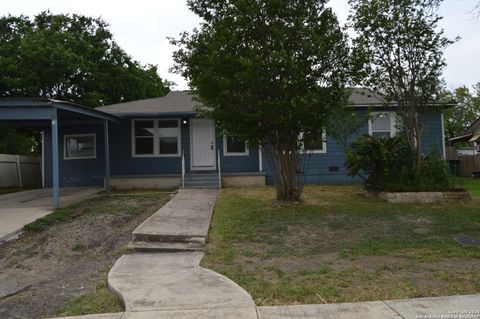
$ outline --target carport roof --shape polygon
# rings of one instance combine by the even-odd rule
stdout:
[[[117,121],[121,119],[118,116],[101,112],[89,107],[69,102],[51,99],[37,98],[0,98],[0,122],[5,121],[27,121],[50,120],[58,116],[59,118],[78,119],[83,119],[88,118],[112,121]]]

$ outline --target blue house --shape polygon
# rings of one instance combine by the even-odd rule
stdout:
[[[39,127],[44,129],[43,155],[45,187],[55,186],[57,177],[59,187],[78,186],[110,185],[117,188],[129,188],[211,186],[209,187],[263,185],[271,183],[271,174],[260,149],[223,134],[216,128],[213,120],[198,118],[195,109],[196,105],[188,91],[173,91],[163,97],[128,102],[91,109],[65,102],[49,100],[0,100],[0,125]],[[315,144],[306,172],[306,183],[347,184],[359,181],[346,176],[344,151],[339,144],[329,137],[327,132],[323,138],[323,143]],[[372,118],[359,133],[380,136],[394,136],[396,132],[395,105],[387,106],[382,98],[364,89],[355,89],[350,99],[357,112],[365,112],[368,108],[374,111]],[[429,114],[424,137],[424,151],[435,151],[444,155],[443,113]],[[38,117],[40,110],[42,117]]]

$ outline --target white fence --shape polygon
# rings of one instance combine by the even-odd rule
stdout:
[[[41,186],[42,182],[41,169],[41,161],[39,158],[27,156],[15,155],[0,154],[0,187],[24,187]]]

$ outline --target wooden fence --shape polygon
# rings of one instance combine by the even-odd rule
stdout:
[[[480,155],[460,155],[458,156],[459,162],[459,176],[466,177],[471,177],[473,172],[479,172],[480,170]]]
[[[41,171],[41,162],[39,158],[27,156],[14,155],[0,154],[0,187],[28,187],[41,186],[42,182]]]

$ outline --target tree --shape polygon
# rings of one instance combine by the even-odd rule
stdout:
[[[334,109],[345,103],[346,95],[344,88],[349,77],[350,58],[347,37],[330,8],[325,8],[326,0],[285,0],[263,1],[225,0],[188,0],[189,8],[204,20],[200,28],[191,34],[184,33],[178,40],[170,39],[179,48],[174,54],[175,70],[187,78],[197,100],[208,107],[200,108],[202,114],[215,119],[221,129],[238,138],[245,139],[251,145],[260,145],[267,160],[277,192],[277,199],[283,201],[300,201],[303,188],[304,177],[303,170],[308,160],[308,154],[302,155],[302,146],[318,141]]]
[[[443,51],[455,41],[445,38],[443,30],[439,29],[438,22],[442,19],[438,14],[438,10],[441,0],[349,0],[353,10],[350,19],[354,28],[359,35],[355,42],[359,52],[364,52],[364,58],[367,63],[367,85],[386,95],[387,101],[396,101],[398,105],[397,112],[399,116],[401,127],[414,158],[412,165],[415,180],[420,175],[422,155],[422,137],[426,115],[437,108],[442,90],[442,70],[446,64],[443,57]]]
[[[104,20],[78,15],[54,15],[49,12],[42,12],[31,19],[25,16],[4,16],[0,18],[0,97],[41,97],[65,100],[93,107],[109,104],[165,95],[169,90],[169,83],[159,77],[156,66],[150,65],[144,66],[127,55],[115,42],[108,28],[108,24]],[[28,147],[19,144],[18,152],[34,148],[34,143]],[[11,140],[17,131],[8,128],[8,135]],[[7,135],[7,130],[3,128],[2,135],[4,140]],[[18,143],[26,141],[22,136],[18,135]]]
[[[475,85],[473,95],[467,86],[459,87],[449,94],[457,101],[457,106],[449,108],[445,112],[445,133],[446,143],[451,138],[462,134],[470,125],[474,121],[480,117],[480,82]]]

